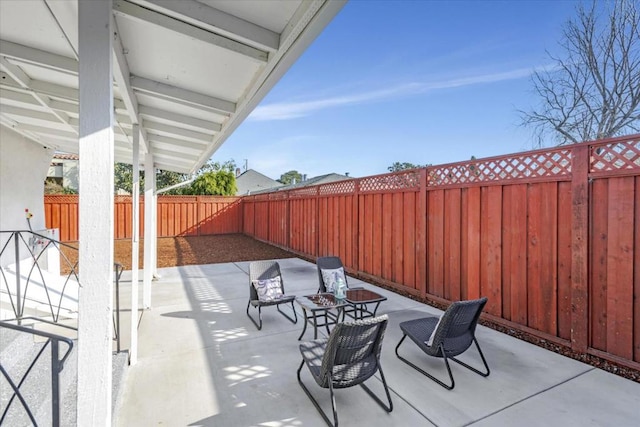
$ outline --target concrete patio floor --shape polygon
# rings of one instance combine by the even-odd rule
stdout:
[[[301,360],[297,339],[303,327],[300,307],[298,323],[293,325],[270,306],[263,310],[263,329],[259,332],[245,313],[248,297],[248,262],[166,268],[159,271],[162,277],[153,284],[152,309],[144,313],[140,321],[138,364],[130,367],[115,424],[119,426],[325,426],[324,422],[297,382],[296,371]],[[393,350],[402,336],[398,324],[403,321],[441,312],[436,309],[350,277],[350,286],[364,286],[388,297],[377,312],[390,316],[381,361],[395,407],[389,415],[359,387],[337,390],[336,397],[340,426],[637,426],[640,418],[640,384],[636,383],[481,326],[476,334],[491,369],[491,376],[483,378],[454,363],[452,369],[457,384],[453,391],[446,390],[398,360]],[[287,293],[301,296],[315,293],[318,285],[315,264],[296,258],[279,260]],[[404,355],[437,375],[447,375],[441,359],[428,358],[414,345],[407,341],[400,350]],[[301,377],[324,409],[330,413],[331,407],[328,390],[318,388],[305,367]],[[479,358],[473,347],[461,358],[477,366]],[[383,393],[378,374],[366,383],[376,392]],[[130,277],[125,275],[122,296],[126,299]],[[314,338],[309,327],[303,340]]]

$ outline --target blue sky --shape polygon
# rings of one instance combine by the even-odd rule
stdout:
[[[274,179],[291,169],[312,176],[335,172],[357,177],[386,173],[388,166],[397,161],[434,165],[467,160],[473,155],[479,158],[528,150],[532,147],[531,132],[519,126],[519,109],[527,110],[536,103],[530,79],[531,71],[552,65],[546,51],[557,53],[563,23],[574,15],[576,2],[551,0],[471,1],[391,1],[351,0],[247,119],[213,156],[216,161],[234,160],[241,168],[248,159],[248,166]]]

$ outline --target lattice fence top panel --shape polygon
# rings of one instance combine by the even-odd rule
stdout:
[[[360,181],[360,192],[371,192],[397,190],[404,190],[419,189],[420,185],[420,171],[413,169],[415,170],[404,171],[390,174],[361,178]]]
[[[492,158],[484,160],[473,160],[467,162],[428,168],[428,179],[427,186],[433,186],[454,185],[521,179],[567,176],[571,175],[571,149],[559,149],[546,152],[540,151],[500,158]]]
[[[269,199],[272,200],[278,200],[287,199],[288,197],[287,193],[283,191],[281,192],[275,191],[277,192],[269,193]]]
[[[300,198],[305,197],[316,196],[318,193],[318,187],[316,186],[312,186],[310,187],[305,187],[297,189],[291,190],[289,190],[289,197],[292,198]]]
[[[62,204],[67,203],[78,203],[79,200],[78,195],[45,195],[44,197],[45,203],[58,203]],[[116,198],[118,197],[117,195]]]
[[[318,189],[318,195],[342,194],[347,193],[352,193],[355,191],[356,181],[354,180],[344,180],[320,185]]]
[[[264,201],[269,200],[269,193],[265,193],[263,194],[259,194],[253,195],[255,201]]]
[[[627,170],[636,169],[640,168],[640,138],[625,141],[593,146],[591,147],[590,166],[590,172],[605,172]]]
[[[175,203],[196,202],[197,200],[197,196],[193,196],[173,195],[158,195],[158,201],[161,202],[171,203],[171,202]]]

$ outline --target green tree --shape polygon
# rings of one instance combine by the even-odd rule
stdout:
[[[235,195],[237,189],[235,175],[233,172],[226,170],[220,170],[216,171],[210,171],[200,174],[189,186],[184,189],[182,194],[199,195]]]
[[[302,181],[302,174],[295,170],[291,170],[281,175],[279,180],[277,181],[283,184],[288,185],[294,183],[294,179],[296,184]]]
[[[387,167],[390,172],[395,172],[409,169],[413,169],[423,167],[420,165],[414,164],[407,162],[394,162],[391,166]]]
[[[539,105],[529,111],[520,111],[523,126],[532,128],[539,147],[549,136],[560,145],[616,136],[640,131],[640,12],[635,0],[616,0],[612,2],[593,1],[590,8],[578,3],[576,17],[565,24],[560,46],[564,51],[563,57],[549,56],[556,66],[534,73],[532,80],[534,93],[541,99]]]
[[[132,194],[132,185],[133,169],[132,165],[121,163],[116,163],[114,169],[114,189],[116,192],[120,189]],[[156,185],[159,190],[185,181],[189,179],[189,175],[187,174],[163,170],[158,170],[156,174]],[[228,172],[234,177],[233,184],[235,186],[235,177],[234,172],[236,165],[235,160],[230,160],[223,162],[215,162],[210,160],[198,170],[197,175],[199,177],[204,174],[210,172],[216,173],[221,171]],[[164,193],[168,195],[219,194],[224,194],[228,195],[235,194],[235,189],[231,194],[228,185],[222,187],[226,193],[206,192],[207,185],[203,185],[202,179],[197,190],[191,188],[195,181],[189,185],[171,190]],[[144,190],[144,171],[140,170],[140,188]],[[222,175],[214,179],[223,182],[229,178]]]

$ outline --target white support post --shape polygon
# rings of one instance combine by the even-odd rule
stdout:
[[[110,19],[112,12],[112,1],[78,0],[79,42],[79,153],[81,165],[79,169],[79,249],[80,283],[78,345],[77,426],[112,426],[112,374],[113,328],[112,311],[113,307],[114,231],[114,198],[113,193],[114,171],[112,41]]]
[[[152,154],[148,153],[145,156],[145,195],[144,199],[145,207],[144,255],[143,304],[144,309],[151,309],[151,282],[156,269],[156,249],[157,227],[155,219],[155,212],[156,198],[155,194],[156,188],[156,176],[154,164],[154,159]]]
[[[139,304],[138,299],[139,285],[139,202],[140,196],[139,192],[140,188],[139,181],[139,168],[140,164],[139,157],[140,135],[139,125],[133,124],[133,154],[132,158],[133,170],[133,178],[132,217],[133,222],[132,231],[132,264],[131,309],[131,322],[129,364],[132,366],[137,363],[138,336],[138,310]]]

